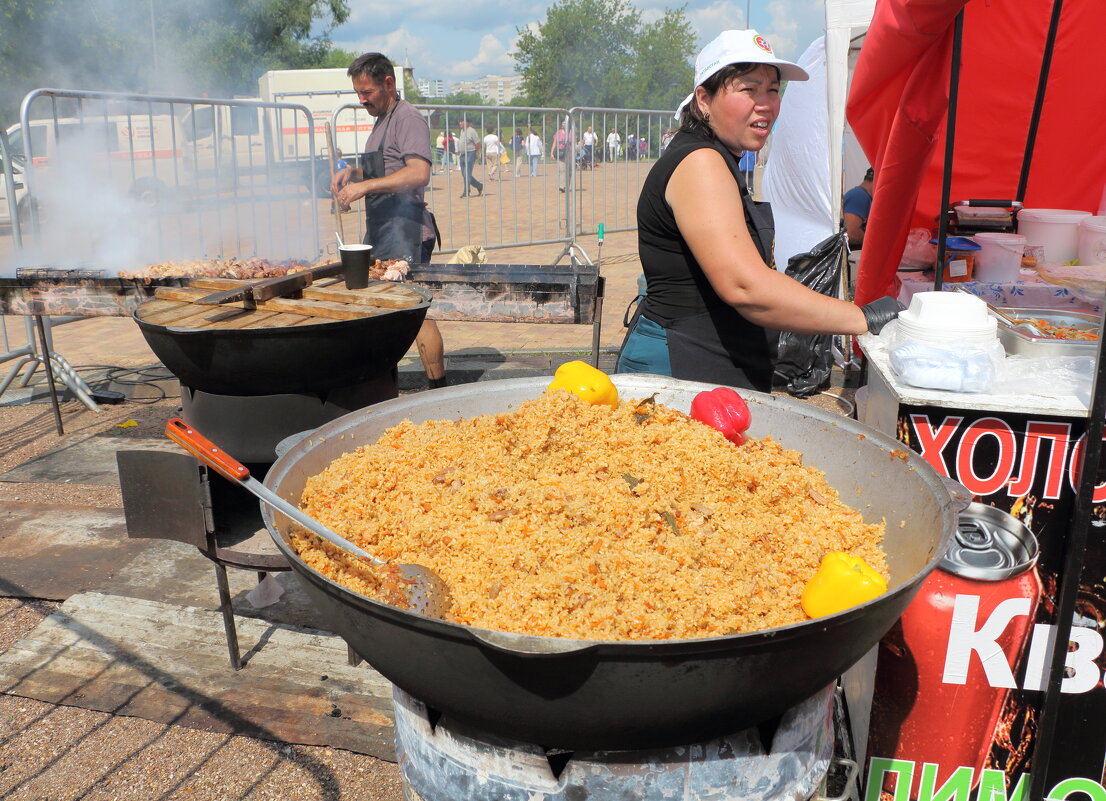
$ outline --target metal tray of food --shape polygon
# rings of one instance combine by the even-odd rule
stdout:
[[[1056,335],[1042,337],[1033,335],[1023,328],[1016,328],[999,318],[998,332],[999,338],[1008,355],[1045,356],[1086,356],[1093,357],[1097,354],[1099,333],[1102,325],[1102,316],[1091,313],[1044,308],[1006,308],[1001,310],[1013,319],[1031,322],[1045,333]],[[1085,336],[1090,338],[1071,338]]]

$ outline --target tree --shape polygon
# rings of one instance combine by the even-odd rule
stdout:
[[[404,82],[403,93],[406,100],[412,103],[419,103],[423,102],[423,98],[413,77],[405,73],[403,78]]]
[[[338,48],[331,48],[316,66],[319,68],[337,68],[348,69],[349,66],[359,54]]]
[[[529,28],[520,30],[514,57],[523,78],[523,92],[544,106],[563,107],[570,105],[601,106],[622,105],[622,98],[616,96],[632,49],[632,38],[640,23],[640,13],[625,0],[560,0],[547,10],[545,22],[539,24],[538,33]]]
[[[149,0],[0,0],[0,117],[14,119],[21,98],[33,88],[45,86],[112,91],[222,95],[255,94],[257,78],[267,69],[321,67],[330,53],[329,31],[349,18],[348,0],[192,0],[187,3]]]
[[[627,71],[628,85],[626,94],[627,106],[648,109],[675,109],[691,89],[694,78],[694,70],[690,62],[696,43],[696,35],[686,15],[685,6],[675,10],[666,10],[662,18],[643,27],[634,41],[630,67]]]
[[[694,54],[695,36],[683,7],[667,11],[654,23],[642,23],[640,13],[625,0],[560,0],[548,9],[545,21],[536,30],[520,30],[514,57],[523,81],[523,93],[530,104],[537,106],[564,107],[571,105],[622,108],[673,108],[686,94],[694,75],[690,63]]]
[[[426,104],[435,105],[448,105],[453,106],[457,105],[474,106],[487,105],[486,101],[477,93],[471,92],[454,92],[443,98],[429,98],[422,101]]]

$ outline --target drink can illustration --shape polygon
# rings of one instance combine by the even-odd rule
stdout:
[[[961,512],[958,530],[948,551],[899,621],[880,643],[867,757],[908,760],[920,769],[923,763],[938,765],[938,788],[959,767],[972,767],[976,783],[989,753],[1004,704],[1018,674],[1042,592],[1036,566],[1039,542],[1021,521],[994,507],[973,503]],[[894,789],[895,773],[883,777],[886,791]],[[918,797],[914,787],[907,796],[900,788],[895,798]]]

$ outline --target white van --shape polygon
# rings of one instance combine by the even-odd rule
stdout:
[[[6,130],[14,165],[31,158],[33,184],[39,180],[39,171],[46,177],[57,167],[80,171],[83,176],[99,182],[107,181],[134,198],[153,205],[173,184],[175,175],[179,174],[182,149],[174,144],[173,118],[168,115],[142,115],[136,114],[77,118],[39,119],[30,122],[28,135],[18,123]]]
[[[20,221],[23,225],[27,224],[30,201],[28,197],[21,165],[18,160],[13,160],[12,167],[12,172],[14,184],[14,193]],[[8,226],[12,225],[12,220],[7,189],[4,183],[6,176],[0,163],[0,226]]]

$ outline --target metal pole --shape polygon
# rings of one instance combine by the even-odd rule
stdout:
[[[15,180],[6,133],[0,128],[0,160],[3,166],[3,178],[14,245],[17,251],[22,250],[23,246],[21,227],[21,223],[19,219],[17,198],[15,191]],[[28,207],[34,202],[28,193]]]
[[[1044,798],[1045,789],[1053,742],[1059,722],[1059,709],[1067,655],[1089,531],[1094,522],[1094,496],[1102,453],[1102,438],[1106,413],[1106,382],[1103,338],[1106,332],[1105,327],[1100,332],[1095,374],[1088,420],[1078,472],[1079,478],[1076,499],[1064,552],[1064,562],[1056,608],[1055,639],[1053,643],[1048,678],[1030,765],[1031,783],[1028,798]],[[1100,539],[1102,535],[1101,528],[1095,535]]]
[[[1046,92],[1052,57],[1059,24],[1063,0],[1054,0],[1049,28],[1047,33],[1036,94],[1033,107],[1015,200],[1020,202],[1024,200],[1035,143]]]
[[[942,290],[946,247],[946,239],[948,223],[946,211],[950,199],[958,92],[963,30],[964,13],[962,8],[955,18],[950,74],[949,97],[949,107],[946,128],[946,137],[938,235],[937,254],[935,273],[934,291]]]
[[[154,0],[149,0],[150,27],[151,35],[152,67],[155,74],[158,70],[158,62],[154,4]]]
[[[36,313],[35,318],[42,348],[42,360],[46,371],[47,383],[49,389],[56,430],[59,437],[64,435],[59,403],[56,390],[51,360],[50,346],[43,320],[43,315]]]

